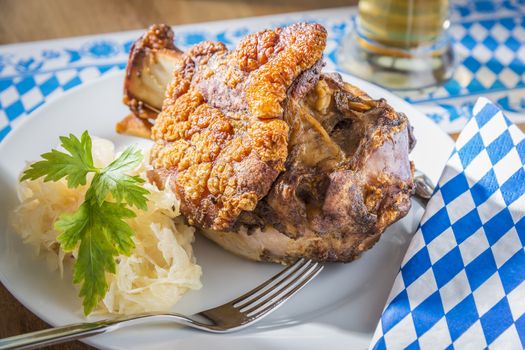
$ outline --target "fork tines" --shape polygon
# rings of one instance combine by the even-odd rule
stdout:
[[[273,310],[279,306],[301,289],[323,269],[323,266],[318,263],[311,260],[299,259],[299,260],[251,291],[234,300],[232,305],[251,318],[257,318]]]

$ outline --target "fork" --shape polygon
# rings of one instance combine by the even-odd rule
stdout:
[[[188,316],[176,313],[146,313],[93,322],[75,324],[33,332],[7,338],[0,339],[0,350],[13,349],[28,349],[65,342],[113,331],[120,328],[144,323],[151,320],[160,321],[168,321],[213,333],[225,333],[239,330],[253,324],[274,311],[313,279],[323,268],[319,263],[304,259],[299,260],[265,282],[243,295],[222,305]]]
[[[427,175],[420,170],[416,170],[414,174],[414,178],[415,192],[416,198],[422,201],[422,204],[426,205],[428,201],[431,197],[435,189],[435,186]]]

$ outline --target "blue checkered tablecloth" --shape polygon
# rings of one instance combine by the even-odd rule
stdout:
[[[525,348],[525,136],[496,106],[485,99],[480,99],[474,109],[474,115],[459,136],[455,149],[447,164],[434,194],[427,206],[419,228],[411,242],[389,297],[373,339],[371,349],[520,349]]]
[[[514,122],[525,122],[525,5],[525,0],[453,0],[451,8],[451,27],[450,31],[458,57],[458,66],[453,78],[441,88],[401,94],[404,98],[419,108],[448,132],[458,132],[470,116],[474,101],[481,95],[488,97],[506,111]],[[125,67],[128,51],[133,41],[140,35],[141,31],[128,32],[31,43],[0,46],[0,141],[30,113],[50,98],[102,75]],[[335,9],[229,21],[175,27],[177,45],[184,48],[203,40],[221,40],[231,48],[247,33],[273,26],[285,25],[298,21],[315,21],[324,24],[330,33],[326,51],[327,69],[338,69],[337,52],[355,14],[355,8]]]

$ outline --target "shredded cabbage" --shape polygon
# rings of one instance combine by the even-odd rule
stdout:
[[[109,287],[107,294],[98,306],[97,313],[107,313],[128,314],[153,311],[169,311],[188,289],[201,289],[201,267],[196,263],[191,244],[194,239],[194,229],[184,224],[179,211],[179,201],[167,185],[163,191],[147,182],[143,185],[150,191],[147,211],[136,210],[137,217],[127,220],[135,233],[133,238],[136,247],[130,256],[118,256],[116,273],[107,275]],[[72,189],[68,188],[65,180],[54,182],[44,182],[41,178],[33,181],[24,181],[19,184],[18,193],[21,203],[14,212],[11,219],[12,225],[25,242],[33,246],[36,254],[43,255],[52,270],[59,270],[62,275],[64,263],[70,263],[77,253],[65,254],[56,240],[58,233],[52,226],[61,213],[74,211],[81,205],[88,186],[82,186]],[[92,148],[94,164],[98,167],[104,167],[115,159],[115,148],[112,142],[94,137]],[[145,178],[149,165],[146,154],[145,161],[129,175],[139,175]]]

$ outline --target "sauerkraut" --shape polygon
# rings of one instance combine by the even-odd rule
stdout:
[[[192,227],[185,225],[179,211],[179,201],[167,185],[163,191],[147,182],[143,185],[150,193],[148,199],[148,207],[146,211],[136,210],[137,217],[127,220],[135,233],[133,238],[136,247],[130,256],[118,256],[116,274],[107,274],[109,289],[104,299],[100,302],[96,311],[123,314],[153,311],[169,311],[188,289],[201,289],[201,268],[196,263],[192,248],[195,233]],[[84,200],[87,185],[72,189],[68,188],[65,180],[54,182],[45,182],[41,179],[20,182],[18,193],[21,203],[12,215],[12,225],[25,242],[33,246],[36,254],[43,255],[51,269],[58,270],[62,275],[64,266],[74,259],[76,253],[64,253],[56,240],[58,233],[53,226],[60,214],[76,210]],[[92,148],[94,164],[98,167],[104,167],[115,159],[115,147],[109,140],[94,138]],[[145,160],[129,175],[141,175],[144,179],[149,166],[146,153]]]

